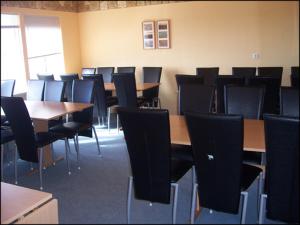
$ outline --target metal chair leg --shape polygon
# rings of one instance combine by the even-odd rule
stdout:
[[[111,114],[110,116],[111,112],[111,108],[108,108],[108,117],[107,115],[108,122],[107,120],[108,126],[108,131],[110,134],[110,120]]]
[[[74,138],[74,142],[75,148],[77,155],[77,159],[78,167],[79,171],[81,169],[80,166],[79,151],[79,147],[78,134],[76,134]]]
[[[53,148],[53,143],[50,144],[52,155],[52,160],[53,164],[52,162],[53,166],[55,166],[55,156]]]
[[[259,218],[259,222],[257,223],[262,224],[263,224],[263,221],[265,216],[266,202],[267,196],[266,194],[262,194],[260,198],[260,207]]]
[[[43,148],[40,148],[39,155],[39,169],[40,185],[40,190],[43,190],[43,182],[42,178],[43,168]]]
[[[119,115],[117,113],[117,131],[119,135]]]
[[[15,148],[14,155],[14,168],[15,172],[14,170],[15,174],[15,184],[18,184],[17,177],[17,163],[18,155],[17,148]]]
[[[241,220],[241,224],[245,224],[246,216],[247,207],[248,197],[248,192],[241,192],[241,195],[243,195],[243,202],[242,213]]]
[[[257,204],[258,208],[257,212],[259,215],[260,202],[260,198],[263,191],[263,173],[262,171],[259,175],[258,185],[257,192]]]
[[[129,225],[130,221],[130,215],[131,203],[132,187],[133,182],[133,178],[134,177],[130,176],[128,182],[128,188],[127,203],[127,222]]]
[[[69,175],[71,175],[70,167],[69,158],[69,151],[68,146],[69,148],[68,142],[68,138],[65,138],[65,150],[67,162],[68,172]]]
[[[3,174],[4,175],[3,171],[4,171],[3,161],[5,160],[3,160],[4,154],[4,149],[2,148],[4,148],[1,144],[1,181],[3,181],[3,176],[4,178]]]
[[[195,166],[192,166],[192,180],[193,184],[196,184],[197,182],[196,175],[196,171]]]
[[[100,147],[97,135],[96,131],[94,126],[92,126],[92,130],[93,129],[96,140],[98,151],[99,156],[102,157],[100,149]]]
[[[193,184],[192,200],[191,211],[190,216],[190,220],[191,224],[194,224],[195,213],[196,201],[196,196],[198,184],[196,183]]]
[[[172,222],[174,224],[176,224],[177,207],[178,193],[178,185],[177,183],[173,183],[170,185],[174,187],[174,194],[173,203]]]

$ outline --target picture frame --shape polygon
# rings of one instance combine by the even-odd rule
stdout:
[[[146,49],[155,49],[156,45],[155,40],[155,22],[151,20],[152,21],[147,20],[149,21],[144,21],[142,22],[143,38],[143,48]]]
[[[157,32],[157,48],[162,49],[167,49],[171,47],[170,42],[170,21],[168,20],[158,20],[156,26]]]

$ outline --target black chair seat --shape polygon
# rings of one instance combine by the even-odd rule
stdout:
[[[63,119],[61,118],[58,119],[54,120],[56,119],[50,120],[48,122],[48,127],[53,127],[59,125],[61,125],[63,123]]]
[[[1,126],[1,144],[4,144],[9,142],[13,140],[14,140],[14,136],[10,128],[9,127],[5,127]]]
[[[50,130],[51,132],[59,134],[63,134],[67,136],[68,138],[72,138],[75,134],[79,132],[87,129],[91,127],[91,125],[90,124],[77,122],[71,121],[72,122],[68,122],[55,126],[51,127]]]
[[[176,159],[172,158],[171,161],[171,182],[176,182],[184,176],[191,168],[193,164],[189,161]]]
[[[171,145],[172,151],[172,158],[176,159],[185,160],[193,163],[193,160],[192,149],[190,145],[183,145],[177,144],[173,144]]]
[[[118,100],[116,96],[109,96],[107,97],[106,98],[106,103],[108,107],[115,105],[119,104],[118,103]]]
[[[242,168],[242,174],[241,187],[242,191],[244,191],[248,189],[251,184],[252,184],[262,171],[262,169],[258,167],[243,163]]]
[[[61,139],[62,137],[61,135],[49,132],[39,132],[35,134],[36,143],[37,147],[42,147],[51,143],[55,142],[57,140]]]

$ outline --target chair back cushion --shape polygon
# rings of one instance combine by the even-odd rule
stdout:
[[[112,81],[112,75],[114,72],[114,67],[97,67],[96,70],[96,74],[102,74],[104,83],[111,83]]]
[[[61,80],[65,82],[65,91],[64,98],[69,102],[73,101],[72,100],[72,92],[73,80],[79,80],[79,75],[77,74],[67,74],[63,75],[60,75]]]
[[[161,78],[162,67],[143,67],[143,82],[146,83],[159,83]],[[148,90],[143,91],[142,96],[147,99],[152,99],[159,96],[159,85],[158,87],[152,88]]]
[[[13,79],[10,79],[6,80],[1,80],[1,97],[12,97],[13,95],[15,84],[15,80]]]
[[[256,67],[232,67],[232,75],[235,76],[247,78],[250,77],[255,77],[256,75]]]
[[[196,74],[203,77],[204,81],[204,85],[215,85],[216,79],[219,74],[219,67],[211,67],[203,68],[198,67],[197,69],[196,67]]]
[[[135,67],[117,67],[117,73],[131,73],[135,74]]]
[[[299,117],[299,89],[287,87],[281,87],[280,90],[280,114],[284,116]]]
[[[84,74],[94,74],[96,70],[95,68],[82,68],[81,72],[82,76]]]
[[[180,85],[185,84],[204,84],[204,78],[201,76],[190,75],[182,74],[177,74],[175,75],[178,91],[180,86]]]
[[[28,80],[27,85],[27,92],[26,99],[29,100],[38,101],[42,101],[43,99],[44,93],[44,89],[45,81],[43,80]]]
[[[61,81],[45,81],[44,99],[44,101],[49,101],[60,102],[63,100],[65,89],[65,82]]]
[[[54,81],[55,79],[54,80],[54,75],[52,74],[45,75],[41,74],[37,74],[38,80],[50,81]]]

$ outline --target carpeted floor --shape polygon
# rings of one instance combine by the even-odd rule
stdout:
[[[66,160],[59,161],[55,165],[44,170],[44,191],[52,193],[54,197],[58,199],[59,215],[59,222],[66,224],[96,224],[94,223],[113,224],[126,223],[126,207],[128,178],[130,167],[126,146],[122,131],[118,134],[115,128],[109,134],[105,128],[100,129],[98,127],[97,131],[101,146],[102,158],[98,157],[95,139],[79,137],[81,162],[81,170],[77,169],[75,148],[71,140],[71,170],[72,174],[68,176]],[[150,207],[148,202],[133,199],[132,204],[132,223],[172,223],[172,205],[167,205],[155,203]],[[177,223],[189,223],[190,207],[191,202],[192,182],[191,171],[189,171],[179,183],[179,195],[177,213]],[[202,209],[201,215],[196,219],[195,223],[208,224],[206,223],[236,224],[240,222],[240,215],[233,215],[214,211],[211,215],[208,209]],[[18,185],[39,190],[39,182],[38,173],[29,176],[30,164],[19,159],[18,163],[19,181]],[[257,223],[257,208],[256,204],[257,190],[257,184],[256,182],[250,187],[246,223]],[[4,170],[4,182],[13,183],[14,174],[13,165],[9,165],[7,162],[10,156],[7,155]],[[64,156],[64,141],[57,141],[54,145],[55,156]],[[265,223],[279,223],[276,221],[272,221],[266,220]]]

